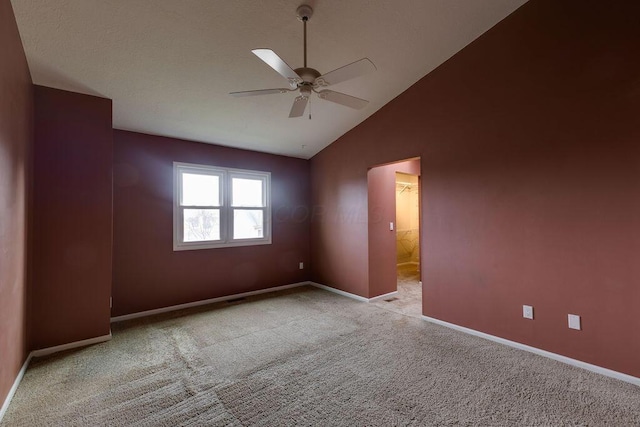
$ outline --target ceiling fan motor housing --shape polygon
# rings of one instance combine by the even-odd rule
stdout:
[[[314,84],[316,78],[320,76],[321,74],[316,70],[312,68],[305,67],[301,67],[294,70],[295,73],[298,74],[303,81],[303,84],[307,83],[310,84]]]

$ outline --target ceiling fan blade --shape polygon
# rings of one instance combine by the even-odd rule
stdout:
[[[355,97],[342,93],[329,90],[322,90],[318,92],[318,96],[322,99],[326,100],[345,106],[355,109],[361,109],[368,105],[369,101]]]
[[[287,93],[293,90],[284,88],[277,88],[275,89],[271,89],[253,90],[249,91],[231,92],[230,95],[237,97],[253,96],[260,95],[264,95],[282,93]]]
[[[299,96],[295,98],[295,99],[290,112],[289,118],[301,117],[304,113],[309,99],[308,96]]]
[[[315,80],[316,84],[320,86],[327,86],[339,83],[368,73],[376,70],[375,66],[368,58],[364,58],[322,75]]]
[[[295,88],[298,82],[303,82],[299,75],[274,52],[270,49],[253,49],[252,52],[282,76],[288,80],[292,88]]]

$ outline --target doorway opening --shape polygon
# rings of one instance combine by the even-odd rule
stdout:
[[[420,208],[421,204],[420,189],[420,157],[373,167],[368,171],[368,226],[369,248],[369,300],[386,309],[415,317],[422,316],[422,300],[420,239]]]
[[[418,175],[401,172],[396,172],[395,176],[396,212],[396,264],[398,299],[408,313],[421,315],[422,295],[420,269],[420,191]]]

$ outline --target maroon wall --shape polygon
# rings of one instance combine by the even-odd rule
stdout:
[[[42,348],[109,334],[110,328],[110,312],[112,232],[112,174],[113,144],[110,100],[38,86],[35,86],[34,195],[34,244],[31,334],[33,348]]]
[[[29,206],[33,108],[33,92],[30,75],[11,5],[8,0],[1,0],[0,5],[0,48],[2,65],[0,67],[0,356],[0,405],[1,407],[26,357],[28,348],[27,335],[27,239]]]
[[[309,279],[309,192],[308,161],[304,160],[187,141],[115,130],[114,252],[113,315],[115,316],[305,281]],[[268,245],[181,251],[173,251],[173,161],[271,172],[272,230],[272,244]],[[299,262],[305,262],[305,270],[299,270]]]
[[[368,297],[371,298],[397,291],[397,253],[396,248],[397,242],[395,229],[390,231],[390,222],[396,223],[396,171],[420,176],[420,159],[415,159],[374,167],[368,171],[368,242],[369,264],[369,290]]]
[[[640,119],[640,57],[637,53],[640,42],[640,2],[602,2],[594,0],[532,0],[311,160],[312,205],[325,214],[312,222],[313,280],[351,292],[367,296],[367,222],[353,224],[326,212],[347,211],[357,219],[367,215],[367,167],[417,155],[421,156],[422,177],[423,311],[426,315],[640,377],[640,318],[636,315],[640,292]],[[583,331],[567,329],[567,313],[582,315]],[[522,304],[533,304],[536,317],[533,321],[522,319]]]
[[[369,296],[368,256],[367,245],[368,240],[367,163],[363,159],[362,145],[344,143],[344,136],[311,159],[312,212],[311,235],[312,280],[318,283],[330,286],[365,297]],[[397,160],[404,158],[400,156]]]

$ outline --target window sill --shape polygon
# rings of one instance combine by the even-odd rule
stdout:
[[[248,246],[267,245],[272,244],[271,239],[264,239],[254,240],[248,239],[244,241],[239,241],[219,243],[205,242],[181,243],[174,243],[173,248],[174,251],[196,250],[205,249],[227,248],[232,247],[241,247]]]

